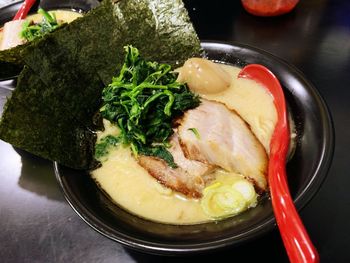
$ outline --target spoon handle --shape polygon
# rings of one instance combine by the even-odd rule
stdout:
[[[278,120],[271,140],[270,149],[270,158],[268,170],[271,197],[276,221],[280,230],[281,236],[289,258],[292,263],[306,262],[308,263],[319,262],[319,256],[317,251],[309,237],[307,232],[298,214],[290,194],[287,181],[286,166],[286,159],[288,151],[289,139],[290,138],[285,101],[282,90],[282,88],[273,90],[274,103],[277,109]]]
[[[288,189],[285,167],[281,162],[275,160],[281,157],[279,154],[274,154],[270,160],[271,165],[269,165],[269,175],[274,173],[274,176],[269,176],[269,184],[272,185],[271,190],[271,199],[273,204],[274,212],[277,224],[280,230],[281,236],[289,258],[292,263],[307,262],[319,262],[319,256],[316,249],[312,243],[304,226],[297,212]]]
[[[268,177],[270,188],[272,204],[277,224],[289,258],[292,263],[315,263],[319,262],[319,256],[317,251],[312,243],[295,207],[288,188],[286,172],[286,158],[288,151],[290,137],[288,123],[285,98],[280,83],[274,74],[264,66],[256,64],[250,64],[242,69],[238,76],[244,78],[252,79],[260,83],[272,94],[277,112],[277,121],[271,141],[270,146],[270,157],[268,171]]]
[[[13,19],[14,20],[18,20],[22,19],[26,17],[31,8],[34,4],[37,1],[35,0],[25,0],[18,11],[17,12]]]

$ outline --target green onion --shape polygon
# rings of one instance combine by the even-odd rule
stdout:
[[[215,182],[204,189],[203,194],[201,201],[201,205],[204,212],[210,217],[215,219],[219,219],[227,217],[236,215],[242,212],[251,207],[256,206],[257,202],[257,195],[252,184],[248,181],[244,179],[241,179],[232,184],[225,184],[221,182]]]
[[[195,128],[189,128],[188,130],[192,131],[198,140],[199,138],[200,140],[200,135],[197,129]]]

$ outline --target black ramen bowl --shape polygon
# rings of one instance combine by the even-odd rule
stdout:
[[[220,221],[193,225],[172,225],[153,222],[138,217],[118,207],[101,191],[87,173],[67,168],[55,163],[54,166],[58,182],[61,186],[66,199],[78,215],[89,225],[94,229],[107,237],[133,249],[154,254],[184,254],[204,252],[239,244],[255,238],[273,229],[276,225],[271,203],[268,197],[263,198],[256,208],[247,211],[237,216]],[[202,45],[209,59],[239,66],[254,63],[263,64],[274,72],[282,84],[288,104],[290,113],[294,121],[297,136],[295,153],[287,165],[287,170],[290,189],[297,208],[300,210],[317,192],[325,178],[332,159],[334,144],[334,136],[331,118],[325,103],[318,92],[300,71],[267,52],[241,44],[230,44],[210,42],[203,42]]]

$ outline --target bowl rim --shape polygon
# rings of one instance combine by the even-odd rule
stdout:
[[[274,216],[255,226],[233,239],[228,238],[211,241],[189,244],[164,244],[157,242],[152,242],[131,237],[120,232],[116,235],[109,230],[113,229],[96,217],[82,204],[77,199],[72,191],[65,186],[65,183],[59,171],[59,164],[55,161],[53,165],[56,177],[65,198],[72,208],[85,223],[101,234],[129,248],[147,253],[161,255],[181,255],[207,252],[224,248],[230,245],[240,244],[257,238],[269,232],[276,227],[276,224]],[[304,83],[305,83],[320,111],[323,126],[322,151],[317,167],[307,185],[295,196],[294,202],[298,212],[307,205],[316,194],[325,180],[331,165],[334,151],[335,139],[333,121],[328,106],[317,89],[304,75],[301,71],[291,64],[276,56],[264,50],[248,45],[237,42],[230,42],[211,40],[201,40],[201,45],[204,50],[212,48],[237,49],[247,49],[254,53],[258,53],[284,67]]]

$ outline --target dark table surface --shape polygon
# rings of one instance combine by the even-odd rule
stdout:
[[[193,22],[201,39],[206,39],[245,43],[265,50],[283,59],[299,68],[323,96],[329,107],[334,120],[336,144],[333,162],[327,178],[315,197],[301,212],[301,216],[310,235],[320,254],[322,262],[350,262],[350,195],[348,191],[350,184],[349,168],[350,128],[350,0],[302,0],[294,11],[284,16],[272,18],[260,18],[249,15],[242,8],[239,1],[221,1],[187,0],[186,4]],[[259,261],[288,262],[278,231],[276,230],[256,240],[241,246],[216,253],[182,258],[153,256],[129,250],[95,232],[78,217],[66,202],[55,179],[52,163],[15,149],[7,143],[0,140],[0,261],[5,262],[172,262],[216,261],[247,262]],[[6,98],[11,92],[3,81],[0,86],[0,110]]]

